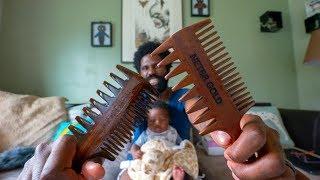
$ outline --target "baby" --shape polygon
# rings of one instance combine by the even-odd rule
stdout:
[[[165,102],[161,101],[156,101],[158,102],[153,103],[151,108],[148,113],[148,117],[147,122],[148,125],[147,130],[143,131],[139,137],[134,143],[131,148],[131,153],[134,159],[142,159],[143,153],[140,149],[142,145],[151,140],[155,140],[159,139],[164,140],[168,143],[168,146],[172,146],[179,145],[182,140],[178,133],[176,129],[175,129],[169,125],[169,115],[168,106]],[[182,180],[185,176],[189,176],[185,172],[181,167],[174,166],[172,174],[174,180]],[[119,179],[125,179],[126,175]]]
[[[141,158],[143,154],[141,150],[140,151],[141,146],[147,142],[147,141],[152,140],[160,139],[165,140],[173,145],[179,145],[181,141],[181,139],[177,132],[174,128],[169,125],[169,116],[168,105],[164,102],[160,101],[156,101],[152,106],[148,113],[148,117],[147,122],[148,125],[147,130],[143,131],[139,137],[134,143],[131,148],[131,152],[134,159],[139,159]]]

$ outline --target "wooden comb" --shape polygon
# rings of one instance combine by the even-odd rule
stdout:
[[[236,141],[241,132],[239,121],[247,110],[255,104],[252,98],[241,80],[234,64],[225,49],[210,19],[207,19],[203,21],[182,29],[174,34],[158,47],[151,55],[156,55],[169,49],[174,49],[171,53],[158,64],[158,66],[163,66],[171,63],[179,59],[180,63],[176,68],[167,74],[165,78],[168,79],[184,72],[188,73],[179,83],[172,88],[175,91],[193,83],[194,87],[181,97],[179,101],[185,101],[197,98],[196,102],[192,104],[190,108],[186,109],[187,114],[202,110],[200,115],[192,122],[199,131],[202,136],[216,130],[221,130],[227,132],[231,137],[232,141]]]
[[[96,113],[92,109],[87,107],[83,108],[83,112],[93,120],[93,123],[90,123],[86,120],[78,116],[75,120],[88,131],[84,132],[72,125],[68,127],[78,141],[77,147],[78,149],[73,163],[76,170],[80,171],[81,167],[85,160],[97,157],[103,157],[112,161],[113,161],[124,146],[131,138],[133,129],[137,119],[146,119],[148,109],[151,103],[155,100],[154,96],[157,96],[157,92],[153,89],[151,85],[138,74],[122,66],[116,65],[117,69],[121,71],[128,78],[125,80],[112,73],[109,75],[122,87],[118,88],[105,81],[102,83],[115,95],[112,97],[97,89],[97,94],[107,103],[101,103],[91,98],[90,102],[92,106],[98,109],[100,113]]]

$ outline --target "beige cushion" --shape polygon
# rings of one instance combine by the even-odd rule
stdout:
[[[1,91],[0,92],[0,152],[18,146],[35,146],[41,142],[49,141],[52,135],[54,127],[64,118],[65,118],[67,113],[64,104],[66,99],[59,97],[51,97],[41,98],[36,96],[26,95],[19,95]]]

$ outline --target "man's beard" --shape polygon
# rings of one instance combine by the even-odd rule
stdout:
[[[157,79],[158,83],[154,85],[151,85],[160,93],[161,93],[165,90],[167,89],[168,85],[168,79],[167,81],[164,77],[156,75],[152,75],[148,77],[147,80],[149,83],[151,79]]]

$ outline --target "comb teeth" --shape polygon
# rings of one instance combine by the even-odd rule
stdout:
[[[205,51],[208,55],[209,53],[209,57],[211,53],[210,52],[216,49],[223,44],[221,43],[223,42],[218,42],[218,43],[212,46],[206,50]]]
[[[193,88],[183,95],[179,100],[180,101],[186,101],[199,96],[199,94],[196,88],[197,87],[193,87]]]
[[[130,79],[131,78],[137,75],[136,73],[120,65],[117,65],[116,68],[123,73],[124,73],[125,76]]]
[[[203,136],[204,135],[206,135],[213,131],[217,129],[217,124],[218,126],[217,120],[214,119],[212,120],[211,121],[207,126],[207,127],[202,130],[201,130],[199,134]]]
[[[120,93],[120,89],[119,89],[112,85],[109,83],[109,82],[105,81],[103,83],[106,87],[107,88],[116,96]]]
[[[196,34],[199,39],[200,37],[214,28],[214,25],[210,25],[210,26],[201,31],[202,32],[196,33]]]
[[[206,25],[207,26],[211,24],[211,20],[210,19],[206,19],[198,23],[192,25],[187,28],[192,29],[196,31],[193,33],[198,34],[200,33],[204,30],[206,29],[204,29]]]
[[[72,125],[71,124],[68,128],[76,138],[81,139],[84,137],[85,133],[85,132],[82,131],[76,127]]]
[[[189,114],[202,109],[207,108],[205,100],[202,96],[201,98],[199,98],[193,105],[192,104],[190,108],[185,111]]]
[[[215,60],[211,62],[217,62],[224,58],[225,57],[229,55],[229,53],[225,52],[227,53],[224,53],[214,59]]]
[[[230,74],[237,69],[235,68],[237,67],[233,67],[219,74],[220,79],[221,78],[224,78]],[[229,60],[232,58],[227,58]]]
[[[90,100],[90,107],[94,107],[98,109],[99,113],[94,112],[93,109],[87,107],[83,108],[84,113],[92,119],[94,123],[90,123],[81,117],[76,117],[76,119],[80,125],[86,129],[86,132],[84,132],[74,126],[69,126],[70,130],[78,140],[78,149],[73,165],[76,170],[80,172],[82,163],[83,164],[86,159],[98,156],[104,157],[110,160],[114,160],[119,153],[124,147],[124,146],[131,138],[133,134],[134,125],[141,121],[146,119],[147,114],[147,110],[150,106],[150,104],[156,100],[157,93],[148,82],[136,73],[128,69],[118,65],[117,68],[119,71],[123,72],[127,79],[123,79],[112,73],[110,73],[111,78],[119,84],[122,88],[118,88],[105,81],[103,83],[115,97],[110,96],[97,89],[97,93],[106,103],[98,101],[92,98]]]
[[[110,75],[112,78],[113,79],[122,87],[124,87],[126,82],[126,81],[121,78],[113,73],[110,73]]]
[[[222,78],[221,78],[223,83],[225,84],[226,83],[230,81],[236,77],[239,76],[239,73],[237,72],[229,76]]]
[[[203,43],[208,39],[209,39],[216,35],[217,34],[216,30],[215,32],[207,34],[207,35],[203,37],[199,37],[200,42]]]
[[[151,56],[155,56],[159,54],[164,52],[173,47],[173,43],[171,39],[169,38],[165,40],[161,45],[162,46],[160,46],[154,50],[151,54]]]
[[[163,59],[158,65],[159,66],[164,66],[172,63],[176,60],[178,59],[178,53],[175,51],[172,52]]]
[[[181,63],[177,66],[177,67],[168,73],[165,77],[167,79],[171,78],[179,74],[183,73],[185,69],[185,65]]]
[[[82,127],[83,127],[87,130],[91,130],[91,129],[93,125],[93,124],[90,123],[84,119],[78,116],[77,115],[76,120]]]
[[[85,107],[84,106],[83,111],[85,114],[85,115],[89,116],[92,120],[95,120],[98,116],[99,115],[87,107]]]
[[[208,58],[210,59],[217,55],[221,52],[222,52],[226,49],[223,45],[223,47],[221,47],[213,52],[208,53]]]
[[[202,46],[205,48],[212,44],[220,39],[220,36],[218,36],[214,38],[205,43],[202,43]],[[209,56],[209,58],[210,58],[210,57]]]
[[[107,106],[106,106],[101,103],[97,101],[92,98],[89,99],[91,100],[89,100],[93,106],[97,108],[100,112],[103,112],[107,110]]]
[[[173,91],[177,91],[177,90],[189,85],[192,84],[194,80],[193,79],[191,75],[188,75],[176,85],[172,88]]]
[[[193,124],[197,124],[205,122],[209,120],[212,120],[215,115],[214,114],[211,110],[207,109],[208,110],[205,110],[202,114],[197,117],[193,123]]]
[[[99,90],[97,90],[97,94],[105,101],[106,101],[109,106],[114,102],[116,98],[114,97],[112,97]]]
[[[174,51],[160,62],[158,66],[168,65],[178,59],[181,63],[164,78],[169,79],[186,71],[188,75],[172,88],[172,90],[177,90],[192,84],[195,86],[182,96],[178,101],[188,101],[193,104],[186,109],[187,114],[195,112],[202,113],[192,123],[196,125],[201,134],[206,134],[216,130],[222,130],[230,134],[232,141],[236,140],[241,131],[239,124],[242,116],[254,103],[251,96],[246,90],[239,74],[236,70],[230,56],[225,47],[213,24],[210,18],[185,28],[177,32],[170,37],[151,54],[156,55],[173,47]],[[195,103],[192,99],[197,100]]]

